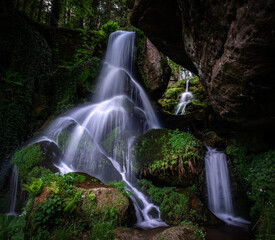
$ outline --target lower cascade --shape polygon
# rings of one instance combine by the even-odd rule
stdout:
[[[133,172],[133,160],[131,154],[131,147],[135,136],[143,133],[152,128],[160,128],[160,125],[151,105],[144,91],[136,81],[134,75],[134,52],[135,32],[118,31],[111,34],[109,40],[105,60],[100,74],[98,87],[95,94],[89,103],[73,109],[57,118],[44,132],[32,140],[30,144],[46,141],[51,144],[56,144],[62,153],[61,157],[56,165],[61,173],[65,173],[75,171],[82,171],[98,178],[105,183],[116,180],[123,180],[127,186],[127,190],[131,192],[131,197],[135,206],[137,218],[136,226],[146,229],[161,226],[166,226],[166,223],[161,220],[159,208],[152,203],[153,202],[139,190],[136,183],[137,181]]]
[[[227,162],[227,158],[225,153],[210,147],[207,147],[207,150],[205,158],[205,164],[206,178],[208,198],[209,209],[219,218],[228,224],[231,225],[246,227],[246,226],[251,223],[245,220],[239,217],[235,216],[234,211],[231,192],[229,175],[228,171]]]

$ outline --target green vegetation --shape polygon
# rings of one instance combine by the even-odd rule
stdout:
[[[98,29],[107,22],[112,20],[119,22],[120,25],[125,27],[129,25],[128,16],[134,2],[131,0],[109,0],[105,1],[97,0],[83,0],[79,1],[69,0],[48,0],[50,1],[42,0],[31,0],[27,1],[19,0],[15,8],[26,15],[30,18],[38,22],[54,26],[60,26],[68,28],[79,28],[91,30],[96,30]],[[11,5],[8,7],[12,7],[12,3]]]
[[[15,240],[24,240],[24,234],[23,230],[25,226],[25,222],[26,224],[24,217],[18,217],[10,215],[10,216],[0,214],[0,239]]]
[[[126,196],[129,197],[130,195],[130,191],[129,193],[126,189],[126,184],[125,182],[121,180],[122,181],[117,181],[109,182],[109,185],[114,186],[118,189],[119,189],[121,193],[122,193]]]
[[[46,171],[41,174],[39,178],[31,178],[30,184],[25,184],[24,189],[28,191],[30,204],[27,205],[26,224],[24,231],[26,238],[35,240],[52,239],[66,239],[81,238],[85,236],[92,240],[100,239],[104,239],[108,240],[113,238],[113,231],[116,227],[124,225],[128,221],[124,219],[126,209],[129,203],[126,196],[125,185],[119,182],[113,184],[120,188],[99,188],[104,185],[100,181],[90,176],[74,173],[68,173],[63,176],[59,174],[54,174]],[[95,190],[91,187],[90,183],[94,184]],[[85,188],[87,183],[90,188]]]
[[[193,77],[180,80],[176,81],[167,88],[161,99],[159,99],[159,102],[162,106],[164,111],[169,112],[167,113],[173,114],[175,113],[175,109],[180,100],[181,94],[185,91],[186,85],[186,81],[189,80],[189,91],[191,91],[194,97],[194,99],[187,105],[185,114],[187,114],[202,107],[203,108],[208,106],[209,104],[207,99],[207,95],[204,88],[200,82],[198,77],[194,75]],[[168,61],[170,68],[171,66],[172,73],[173,73],[178,70],[180,66],[179,65],[171,64],[171,60]]]
[[[234,168],[234,172],[242,189],[240,191],[246,192],[248,197],[252,202],[252,206],[250,212],[250,214],[253,220],[253,230],[256,230],[257,235],[257,239],[271,239],[272,236],[275,237],[275,195],[274,191],[275,185],[275,149],[260,154],[256,154],[249,152],[244,144],[235,141],[234,143],[226,148],[226,152],[233,160]]]
[[[188,181],[193,177],[191,175],[201,171],[203,155],[203,146],[193,135],[177,130],[157,129],[159,130],[151,130],[138,138],[137,141],[136,158],[138,171],[143,175],[156,175],[160,177],[164,175],[171,177],[171,181],[173,182],[172,178],[178,178],[179,182],[184,177]]]
[[[41,153],[40,145],[32,145],[21,149],[16,152],[15,153],[12,159],[13,163],[17,164],[19,175],[24,179],[35,166],[37,166],[44,161],[45,158],[42,152]]]
[[[181,224],[185,224],[189,221],[193,223],[204,223],[206,220],[206,216],[192,207],[192,199],[195,198],[192,188],[184,189],[181,191],[176,191],[176,187],[156,187],[149,181],[144,179],[138,181],[141,186],[142,190],[148,193],[152,198],[155,203],[159,205],[161,213],[162,218],[169,224],[176,225]],[[200,207],[203,204],[200,202]]]

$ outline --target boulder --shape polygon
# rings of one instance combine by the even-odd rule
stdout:
[[[145,37],[142,33],[137,32],[137,61],[138,71],[142,81],[142,85],[145,87],[151,98],[155,100],[159,99],[165,90],[167,86],[170,79],[171,70],[166,60],[166,56],[159,52],[157,48],[153,45],[149,39]]]
[[[203,236],[203,231],[199,228],[193,225],[180,225],[180,226],[150,229],[151,230],[144,230],[125,228],[127,229],[116,229],[115,232],[115,240],[170,240],[199,240],[204,239]]]
[[[140,178],[145,178],[151,180],[154,184],[159,185],[170,186],[187,187],[197,183],[203,170],[204,160],[203,158],[204,154],[204,148],[201,142],[189,133],[181,132],[177,130],[174,131],[166,129],[152,129],[145,133],[145,134],[138,137],[133,145],[133,151],[135,156],[136,166],[136,172]]]

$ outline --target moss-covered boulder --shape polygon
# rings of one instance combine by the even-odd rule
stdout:
[[[202,229],[196,226],[192,225],[188,224],[190,225],[183,225],[171,227],[163,227],[146,230],[147,231],[137,229],[127,228],[119,228],[115,230],[115,240],[204,240],[204,233]]]
[[[103,184],[100,180],[83,173],[71,173],[63,175],[44,173],[38,178],[33,178],[32,183],[25,186],[25,189],[29,191],[29,200],[31,200],[26,216],[27,221],[25,234],[30,239],[66,239],[73,239],[77,236],[77,239],[113,239],[113,231],[116,227],[127,226],[135,222],[135,212],[133,204],[126,192],[114,186]]]
[[[62,155],[63,155],[59,148],[53,142],[44,141],[28,146],[24,147],[20,149],[15,152],[12,158],[13,163],[17,165],[19,177],[25,182],[32,177],[34,172],[37,172],[37,168],[42,167],[50,170],[53,172],[58,172],[57,166],[56,168],[54,164],[57,164]]]
[[[177,226],[169,228],[165,230],[159,234],[153,237],[152,240],[203,240],[205,239],[204,234],[204,232],[200,228],[193,225],[180,225],[182,226]]]
[[[188,133],[175,130],[176,131],[165,129],[152,129],[137,138],[133,146],[136,163],[136,172],[140,178],[145,178],[150,180],[157,185],[172,186],[187,187],[192,185],[200,179],[203,168],[204,160],[204,148],[201,142],[192,135]]]
[[[200,200],[195,194],[196,188],[194,187],[186,188],[164,187],[158,187],[154,186],[151,182],[143,179],[138,181],[141,187],[141,189],[151,197],[154,203],[158,205],[160,209],[162,219],[169,225],[178,225],[185,222],[191,222],[196,223],[201,225],[206,224],[207,220],[210,220],[211,218],[209,211],[205,207],[203,203]]]

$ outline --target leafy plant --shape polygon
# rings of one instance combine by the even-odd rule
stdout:
[[[38,179],[34,178],[33,177],[32,182],[30,185],[24,184],[24,190],[28,191],[29,192],[34,196],[38,196],[41,192],[43,188],[43,181],[42,179]]]
[[[10,216],[0,214],[0,239],[15,240],[24,240],[24,233],[23,229],[24,229],[26,223],[24,217],[19,217],[10,215]]]

